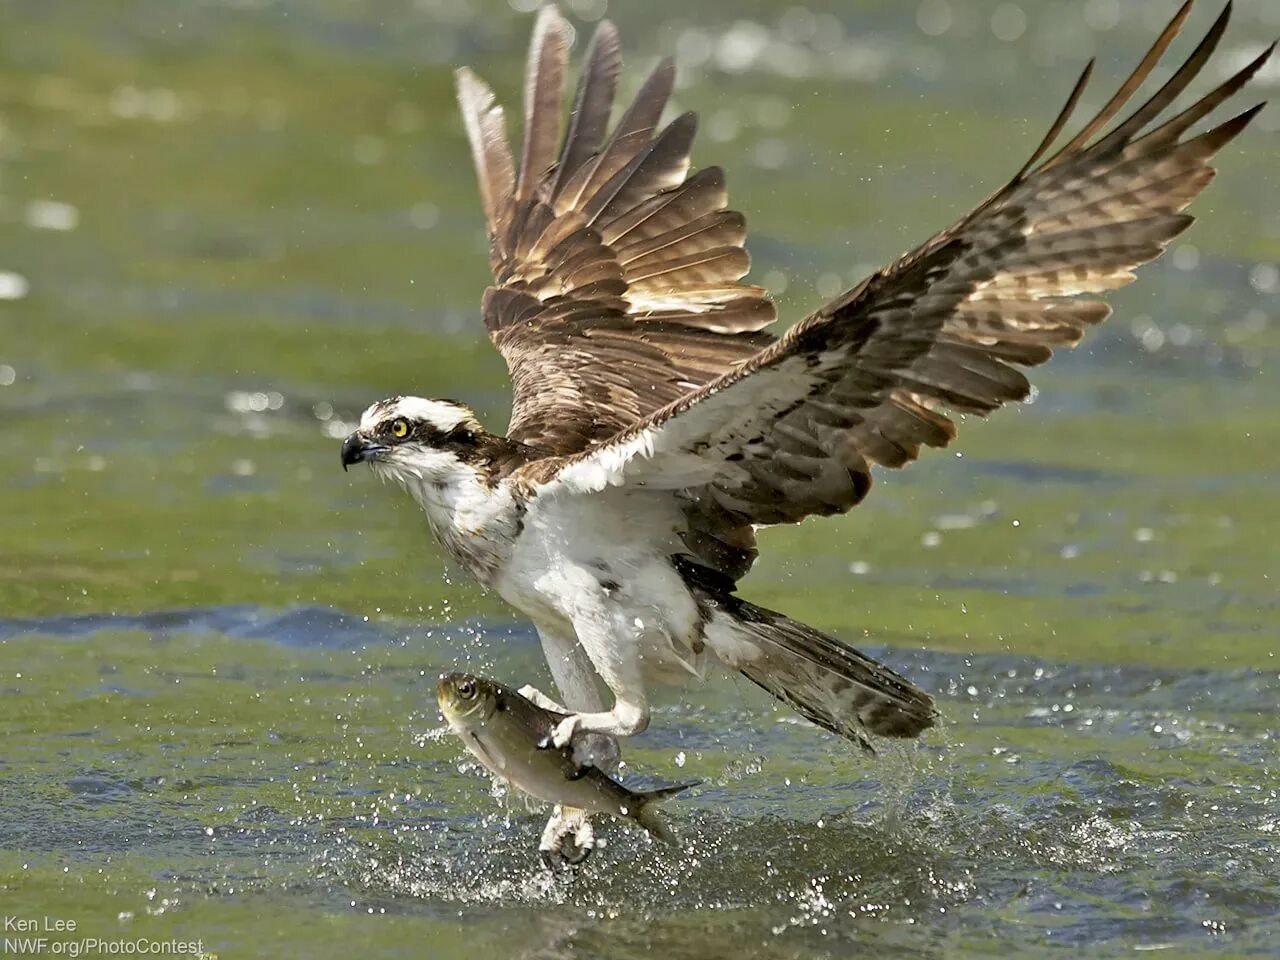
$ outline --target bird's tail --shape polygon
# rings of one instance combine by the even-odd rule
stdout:
[[[912,738],[933,725],[938,715],[931,698],[912,683],[884,665],[809,626],[743,600],[730,593],[693,582],[689,584],[707,620],[703,636],[717,657],[809,720],[860,745],[867,752],[874,752],[867,734],[893,738]]]

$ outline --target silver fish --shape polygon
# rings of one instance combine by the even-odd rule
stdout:
[[[552,730],[565,715],[536,705],[512,689],[494,681],[463,673],[449,673],[439,676],[437,690],[440,708],[450,727],[484,766],[514,787],[540,800],[597,813],[606,813],[635,822],[663,842],[674,845],[678,841],[656,808],[659,803],[695,784],[687,783],[644,792],[632,792],[596,767],[579,765],[574,759],[572,746],[550,747]]]

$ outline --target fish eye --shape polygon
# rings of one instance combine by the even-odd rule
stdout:
[[[476,694],[476,684],[470,679],[461,680],[457,685],[457,691],[462,698],[469,700],[474,698]]]
[[[410,434],[410,424],[405,418],[397,418],[391,422],[389,430],[391,436],[397,439],[404,439]]]

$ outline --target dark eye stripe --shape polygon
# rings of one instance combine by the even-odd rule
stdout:
[[[467,426],[460,424],[447,431],[443,431],[427,421],[397,417],[383,422],[378,427],[379,432],[388,439],[398,443],[413,440],[435,448],[450,449],[463,456],[476,448],[481,438]],[[397,433],[396,426],[403,423],[407,428],[404,433]]]
[[[443,434],[442,438],[445,442],[462,445],[470,445],[475,443],[477,439],[474,433],[466,427],[461,425],[454,428],[447,433]]]

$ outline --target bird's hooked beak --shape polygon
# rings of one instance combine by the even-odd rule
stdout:
[[[341,452],[341,460],[344,471],[351,465],[375,459],[387,449],[385,446],[369,439],[357,431],[348,435],[342,443]]]

